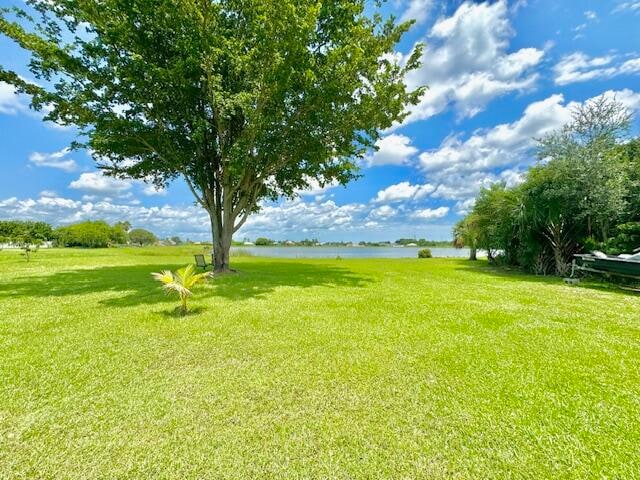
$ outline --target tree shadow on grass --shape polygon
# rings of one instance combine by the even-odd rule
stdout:
[[[60,271],[51,275],[20,277],[10,283],[0,284],[0,299],[14,296],[29,298],[62,297],[101,293],[117,294],[98,301],[104,305],[121,307],[170,302],[176,303],[176,297],[164,295],[159,283],[152,279],[151,273],[168,269],[173,271],[185,265],[143,265],[104,267]],[[194,298],[213,297],[221,297],[234,300],[240,300],[264,297],[279,287],[309,288],[317,286],[332,287],[363,287],[372,280],[353,272],[347,268],[323,264],[311,264],[300,262],[269,262],[265,261],[242,265],[242,270],[238,273],[214,277],[206,287],[196,290]]]
[[[500,278],[506,281],[517,283],[531,283],[553,285],[565,285],[562,277],[550,275],[537,275],[523,271],[517,268],[492,265],[485,261],[472,261],[467,260],[456,263],[456,269],[462,271],[478,273]],[[640,296],[640,291],[626,288],[630,285],[619,283],[616,281],[610,282],[594,276],[580,277],[580,283],[570,286],[573,288],[595,290],[619,295],[630,296]]]

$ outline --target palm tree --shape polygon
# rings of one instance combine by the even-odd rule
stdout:
[[[457,248],[467,247],[470,249],[469,258],[471,260],[477,260],[478,229],[476,216],[472,213],[471,213],[457,223],[454,227],[453,233],[454,235],[454,246]]]
[[[212,272],[199,273],[195,273],[195,267],[190,264],[174,272],[167,270],[157,273],[152,273],[153,278],[163,284],[163,288],[168,295],[171,292],[175,292],[179,295],[181,302],[181,315],[188,313],[187,301],[188,297],[192,295],[191,289],[195,286],[205,281],[212,276]]]

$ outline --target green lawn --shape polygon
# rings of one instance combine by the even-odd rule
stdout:
[[[564,286],[561,281],[505,272],[464,260],[299,260],[234,258],[239,274],[216,279],[192,298],[193,315],[181,318],[172,314],[178,300],[164,296],[149,272],[186,265],[199,247],[40,251],[29,264],[15,252],[0,252],[0,478],[82,479],[163,478],[479,478],[640,478],[640,296],[596,285]]]

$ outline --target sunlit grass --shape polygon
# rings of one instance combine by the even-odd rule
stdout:
[[[0,252],[0,478],[624,478],[637,478],[640,464],[640,296],[595,285],[569,287],[559,281],[494,270],[482,262],[437,259],[361,260],[293,260],[236,257],[233,263],[240,273],[215,279],[191,297],[192,315],[174,316],[175,300],[165,296],[149,273],[184,266],[201,247],[174,248],[39,251],[29,264],[15,252]]]

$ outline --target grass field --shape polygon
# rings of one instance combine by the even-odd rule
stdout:
[[[559,281],[494,270],[485,263],[459,260],[299,260],[234,258],[239,274],[215,279],[192,298],[193,314],[181,318],[172,313],[178,300],[164,295],[149,272],[186,265],[198,247],[40,251],[29,264],[15,252],[0,252],[0,479],[222,478],[502,478],[640,478],[640,296],[595,285],[568,287]]]

